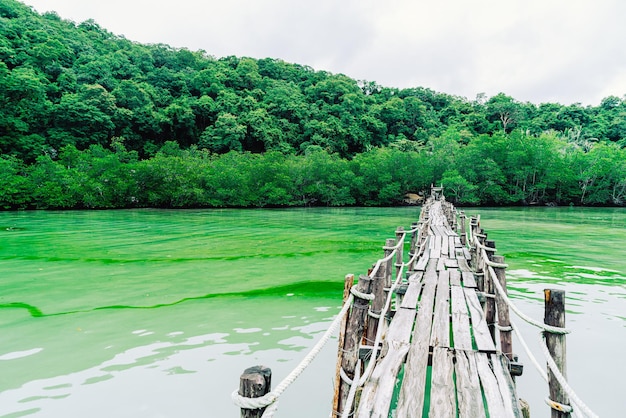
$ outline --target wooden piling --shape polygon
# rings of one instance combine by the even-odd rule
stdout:
[[[402,268],[403,259],[404,245],[402,245],[397,249],[396,256],[396,274],[394,277],[394,279],[399,275]],[[396,243],[399,243],[402,238],[404,234],[404,228],[400,225],[396,230]]]
[[[495,325],[496,319],[496,301],[494,296],[495,290],[495,286],[492,280],[497,280],[497,277],[492,277],[487,266],[485,266],[484,269],[485,278],[489,277],[489,280],[485,280],[484,289],[486,297],[484,309],[485,309],[485,317],[492,339],[496,344],[496,329]],[[495,249],[495,242],[487,239],[484,246]],[[487,256],[490,261],[493,261],[494,255],[493,251],[487,251]]]
[[[345,315],[339,327],[338,346],[338,351],[335,375],[333,401],[332,405],[333,411],[338,409],[339,390],[341,381],[340,370],[342,365],[343,353],[343,349],[345,337],[348,315]],[[344,279],[343,301],[342,306],[347,302],[350,294],[350,289],[354,284],[354,274],[347,274]]]
[[[374,299],[371,303],[366,324],[365,339],[367,345],[374,345],[375,340],[378,329],[384,319],[380,317],[381,312],[386,301],[386,294],[389,292],[384,290],[389,288],[386,278],[386,271],[388,262],[382,262],[372,280],[371,292],[374,296]],[[392,252],[385,246],[385,256]],[[393,247],[393,238],[391,241]]]
[[[497,310],[498,324],[499,326],[500,344],[501,351],[511,362],[514,358],[512,344],[512,338],[509,308],[505,300],[500,294],[499,292],[495,292],[495,299]],[[505,294],[507,294],[507,289],[505,267],[494,267],[496,278],[503,289]],[[504,264],[505,258],[501,256],[493,256],[493,261],[497,263]]]
[[[271,389],[271,369],[264,366],[255,366],[245,369],[240,378],[239,396],[240,395],[247,398],[258,398],[268,393]],[[255,409],[251,409],[241,408],[241,418],[260,418],[265,410],[267,408]]]
[[[544,323],[548,325],[565,328],[565,308],[564,304],[565,298],[565,292],[562,290],[550,289],[544,289],[545,312],[544,317]],[[566,378],[566,345],[565,334],[557,334],[545,332],[546,340],[546,344],[550,353],[562,375]],[[550,399],[564,405],[569,405],[569,398],[556,379],[552,372],[548,367],[548,375]],[[551,418],[569,418],[571,414],[552,408],[551,413]]]
[[[411,259],[415,253],[417,244],[417,240],[419,233],[419,228],[420,224],[417,222],[413,222],[411,225],[411,229],[413,232],[411,233],[411,237],[409,253],[409,258]],[[412,266],[409,266],[409,270],[412,270]]]
[[[459,216],[460,220],[460,237],[461,243],[464,247],[465,246],[467,242],[466,231],[466,220],[467,218],[464,211],[461,211]]]
[[[341,366],[347,376],[351,379],[354,377],[355,371],[359,356],[359,349],[363,335],[367,314],[369,307],[369,300],[360,297],[355,295],[351,311],[349,315],[343,347]],[[350,384],[342,380],[339,389],[338,403],[336,411],[342,413],[348,397],[350,388]],[[372,279],[365,275],[360,275],[356,288],[357,291],[364,294],[369,294],[371,289]]]

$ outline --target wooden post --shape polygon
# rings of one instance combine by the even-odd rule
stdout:
[[[402,245],[397,249],[396,258],[396,273],[393,279],[395,282],[395,280],[400,272],[402,268],[403,259],[404,245]],[[396,243],[399,243],[404,233],[404,228],[401,226],[399,226],[396,231]]]
[[[497,309],[498,324],[500,327],[499,336],[500,334],[500,347],[501,351],[510,361],[514,360],[512,345],[512,334],[510,328],[510,317],[509,308],[504,299],[499,292],[495,292],[496,294],[495,298]],[[498,282],[501,286],[506,294],[508,293],[507,289],[505,268],[501,267],[494,267]],[[505,262],[505,258],[501,256],[493,256],[493,261],[502,264]]]
[[[255,366],[246,369],[240,377],[239,395],[249,398],[258,398],[268,393],[271,389],[271,369],[263,366]],[[267,408],[257,409],[249,409],[241,408],[241,418],[260,418],[265,410]]]
[[[394,270],[393,267],[393,261],[390,259],[385,262],[382,267],[384,270],[384,285],[385,289],[384,296],[385,300],[387,299],[390,288],[394,279],[392,276]],[[396,245],[395,239],[391,238],[386,240],[384,250],[384,258],[389,257],[393,250],[391,249]],[[396,303],[396,306],[399,306],[399,303]]]
[[[369,318],[367,319],[365,336],[366,344],[370,346],[374,344],[378,328],[384,318],[380,318],[380,314],[386,301],[386,296],[388,292],[385,288],[389,289],[389,284],[387,284],[387,266],[391,264],[390,260],[382,263],[372,279],[371,292],[374,296],[374,299],[371,304],[368,314]],[[392,251],[387,245],[384,247],[385,253],[385,257],[389,255]],[[394,244],[394,239],[386,240],[386,244],[390,243],[392,248]]]
[[[485,264],[483,271],[485,280],[484,283],[484,290],[486,295],[485,306],[485,318],[494,344],[496,344],[496,329],[495,325],[496,317],[496,301],[494,297],[495,290],[495,286],[492,281],[497,279],[496,277],[492,277],[487,266]],[[495,249],[495,242],[487,239],[484,246]],[[491,251],[487,251],[487,255],[490,261],[493,261],[494,253]]]
[[[359,348],[363,335],[367,313],[369,308],[369,301],[355,295],[351,311],[348,320],[343,347],[343,356],[341,366],[348,377],[353,379],[359,355]],[[350,385],[342,380],[340,386],[338,406],[336,410],[340,414],[342,413],[348,397]],[[366,294],[370,292],[372,279],[365,275],[360,275],[356,287],[356,291]]]
[[[409,257],[410,259],[414,255],[416,250],[417,240],[419,233],[419,228],[420,224],[414,221],[411,225],[411,230],[413,231],[411,235],[411,240],[410,244]],[[412,270],[412,266],[409,266],[409,270]]]
[[[459,216],[460,220],[460,239],[463,246],[465,246],[467,242],[466,231],[466,220],[467,218],[464,211],[461,211]]]
[[[550,325],[565,328],[565,309],[564,304],[565,296],[565,292],[561,290],[551,289],[545,289],[544,294],[545,308],[544,323]],[[562,375],[566,378],[566,345],[565,334],[556,334],[545,332],[546,340],[546,344],[550,353]],[[562,389],[560,385],[549,368],[548,369],[549,391],[551,400],[565,405],[569,405],[569,399],[566,393]],[[571,414],[552,408],[551,418],[568,418]]]
[[[343,358],[343,349],[348,315],[346,314],[341,322],[339,330],[338,343],[338,350],[334,386],[334,391],[332,409],[334,412],[338,407],[339,393],[341,381],[340,371]],[[354,284],[354,274],[347,274],[344,279],[343,304],[345,304],[350,294],[350,289]]]

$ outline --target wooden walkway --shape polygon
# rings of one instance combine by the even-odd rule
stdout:
[[[483,293],[477,290],[477,279],[481,279],[470,267],[471,254],[462,244],[459,235],[451,228],[441,201],[437,200],[428,207],[428,222],[422,238],[426,240],[423,252],[409,273],[406,291],[396,305],[393,319],[389,324],[382,348],[382,355],[362,391],[355,415],[359,417],[421,417],[425,415],[432,417],[457,417],[494,417],[522,417],[513,380],[510,374],[508,358],[499,352],[486,319],[479,297]]]
[[[512,346],[507,291],[504,257],[495,255],[495,242],[487,240],[487,233],[480,228],[480,216],[472,217],[468,226],[463,211],[457,216],[456,209],[444,199],[442,188],[432,187],[430,197],[422,208],[419,222],[413,224],[410,231],[398,228],[395,239],[386,239],[383,256],[367,274],[360,275],[356,284],[352,273],[346,276],[343,307],[322,337],[302,361],[274,390],[270,392],[271,370],[263,366],[248,368],[240,377],[240,388],[232,395],[244,418],[272,417],[276,407],[276,400],[308,365],[339,328],[337,363],[331,416],[345,418],[423,418],[528,417],[528,405],[518,399],[513,376],[522,376],[522,366],[516,362]],[[545,324],[526,318],[533,325],[543,329],[547,351],[552,359],[547,375],[553,417],[566,418],[571,410],[569,395],[574,392],[556,380],[565,380],[565,291],[545,288]],[[589,416],[597,416],[574,395],[571,401]],[[406,239],[410,236],[409,261],[403,261]]]

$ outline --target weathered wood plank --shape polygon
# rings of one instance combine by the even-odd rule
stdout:
[[[463,286],[467,288],[477,288],[477,285],[474,274],[470,271],[462,271]]]
[[[409,285],[401,303],[400,307],[410,309],[416,309],[419,296],[420,292],[422,288],[422,282],[423,272],[413,273],[409,278]]]
[[[415,265],[414,269],[417,271],[424,271],[426,268],[427,263],[430,258],[430,249],[426,248],[424,252]]]
[[[431,258],[441,258],[441,248],[442,238],[440,235],[436,235],[433,237],[434,245],[434,246],[431,251]]]
[[[457,257],[457,261],[459,266],[459,269],[464,272],[471,272],[471,269],[464,256],[461,258]]]
[[[429,416],[441,418],[451,417],[456,417],[456,407],[454,387],[453,374],[454,369],[452,352],[448,349],[439,347],[434,347],[433,352],[432,371]]]
[[[484,353],[476,353],[475,359],[476,357],[477,368],[487,405],[489,416],[494,417],[509,417],[512,415],[507,415],[504,406],[502,397],[500,393],[497,381],[492,372],[487,355]]]
[[[471,260],[471,255],[468,249],[467,248],[463,248],[463,252],[466,260]]]
[[[437,268],[436,266],[437,271],[445,271],[445,260],[447,260],[443,258],[439,258],[437,264]]]
[[[368,382],[363,389],[358,409],[356,416],[360,418],[387,418],[388,416],[398,373],[410,348],[410,344],[393,341],[389,344],[389,349],[386,355],[375,368]]]
[[[477,296],[475,290],[466,288],[464,290],[466,300],[470,314],[471,321],[474,338],[478,351],[495,352],[496,350],[494,343],[492,339],[486,322],[483,315],[483,311]]]
[[[442,257],[448,257],[450,253],[449,252],[449,246],[448,237],[446,233],[445,229],[442,229],[442,237],[441,235],[442,243],[442,247],[441,249]]]
[[[409,342],[416,314],[416,309],[400,309],[395,315],[389,327],[385,341],[384,356],[376,366],[363,389],[357,413],[358,418],[372,417],[387,418],[389,411],[398,374],[404,362],[410,347]]]
[[[450,278],[450,285],[453,286],[461,286],[461,274],[459,270],[453,269],[454,270],[449,270]]]
[[[416,322],[413,334],[411,347],[408,354],[404,377],[401,388],[396,412],[396,416],[410,418],[421,418],[424,405],[426,371],[429,353],[429,337],[431,329],[437,277],[433,262],[430,262],[424,276],[424,289],[418,307]]]
[[[508,370],[508,361],[504,356],[493,354],[491,356],[491,362],[494,375],[498,383],[499,389],[502,396],[504,406],[506,411],[509,416],[513,416],[517,418],[522,418],[522,414],[516,395],[515,386]]]
[[[472,350],[472,344],[469,317],[465,300],[465,296],[463,288],[456,286],[451,286],[452,327],[454,344],[455,349],[460,350]]]
[[[430,346],[435,347],[450,347],[450,318],[449,314],[450,308],[450,296],[449,275],[449,271],[440,271],[438,279],[434,313],[432,330],[430,340]]]
[[[444,261],[444,266],[447,268],[458,268],[458,260],[457,260],[453,258],[445,258]]]
[[[456,350],[456,363],[455,367],[456,373],[456,382],[459,414],[459,418],[467,418],[484,417],[485,413],[482,395],[474,353]]]
[[[456,248],[455,245],[455,237],[451,236],[449,236],[448,239],[448,245],[449,249],[448,253],[450,257],[451,258],[455,258],[455,252]]]

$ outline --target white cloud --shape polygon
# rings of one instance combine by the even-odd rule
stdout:
[[[366,79],[390,87],[427,87],[442,92],[473,98],[482,91],[490,96],[502,91],[521,101],[597,104],[608,95],[624,96],[626,92],[626,55],[621,51],[626,29],[621,20],[626,14],[626,2],[619,0],[590,1],[586,0],[393,0],[387,1],[359,0],[178,0],[174,2],[155,0],[111,0],[104,2],[85,0],[25,0],[39,11],[56,10],[62,17],[79,22],[91,18],[110,31],[143,43],[166,43],[173,46],[204,50],[217,57],[229,55],[278,58],[359,79]]]

